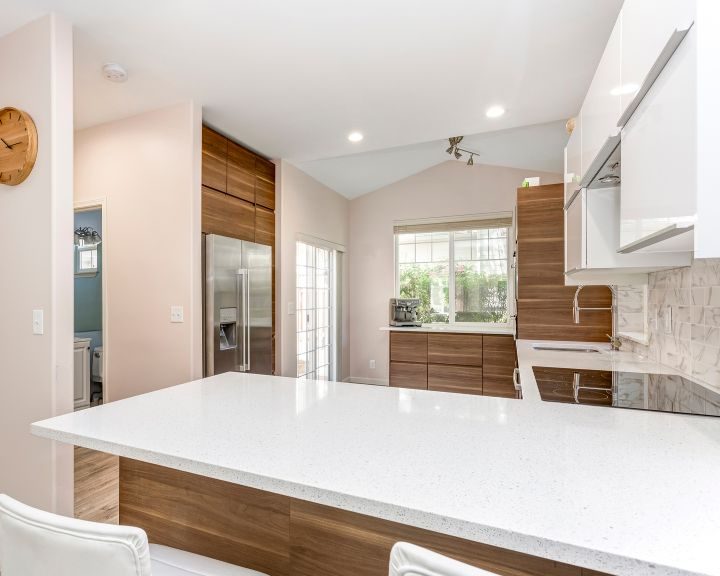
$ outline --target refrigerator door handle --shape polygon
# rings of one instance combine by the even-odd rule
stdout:
[[[251,354],[250,353],[251,332],[250,327],[251,327],[250,306],[250,269],[245,269],[245,277],[244,310],[243,316],[244,316],[245,339],[246,345],[244,349],[244,367],[245,371],[250,371]]]
[[[240,363],[238,367],[241,371],[247,371],[247,362],[249,343],[247,325],[248,325],[247,312],[248,275],[247,269],[239,269],[237,272],[237,284],[236,299],[237,307],[241,313],[241,320],[237,331],[241,333],[242,343]]]

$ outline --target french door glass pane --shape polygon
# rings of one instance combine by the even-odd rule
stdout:
[[[331,374],[331,355],[330,330],[332,322],[331,297],[331,277],[332,251],[298,241],[296,250],[297,260],[296,296],[297,332],[297,376],[305,378],[327,380]]]

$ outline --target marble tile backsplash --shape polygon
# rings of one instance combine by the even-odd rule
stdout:
[[[625,342],[624,347],[646,356],[654,360],[677,369],[695,379],[715,387],[720,387],[720,259],[698,259],[689,267],[653,273],[649,275],[647,303],[647,319],[649,342],[647,346],[630,341]],[[636,306],[629,303],[625,306],[621,305],[624,296],[632,302],[633,294],[641,293],[637,287],[619,287],[618,308],[618,326],[635,326],[638,320]]]

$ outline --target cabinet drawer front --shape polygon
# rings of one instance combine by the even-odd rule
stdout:
[[[486,370],[495,373],[508,374],[511,376],[516,363],[516,355],[515,342],[512,336],[485,335],[483,339],[483,365]]]
[[[511,398],[516,398],[516,391],[514,385],[511,371],[511,376],[489,374],[485,373],[483,375],[483,395],[488,396]]]
[[[255,241],[255,205],[216,191],[203,186],[202,193],[202,233],[217,234],[244,240]]]
[[[408,333],[390,332],[390,361],[427,363],[428,353],[428,335],[425,333]]]
[[[202,185],[222,192],[226,192],[227,170],[227,152],[228,142],[226,138],[204,126],[202,132]]]
[[[435,364],[447,364],[469,366],[483,366],[482,354],[483,335],[479,334],[428,334],[428,362]]]
[[[390,386],[395,387],[399,387],[419,389],[427,389],[427,379],[428,373],[427,364],[398,362],[390,362]]]
[[[228,148],[227,173],[227,193],[249,202],[255,202],[255,155],[233,142],[228,141]]]
[[[428,389],[438,391],[475,394],[479,395],[483,393],[483,368],[478,366],[459,366],[428,364]]]

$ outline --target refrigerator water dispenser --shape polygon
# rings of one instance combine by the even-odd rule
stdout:
[[[219,334],[219,344],[220,350],[228,350],[237,348],[237,308],[221,308],[220,311]]]

